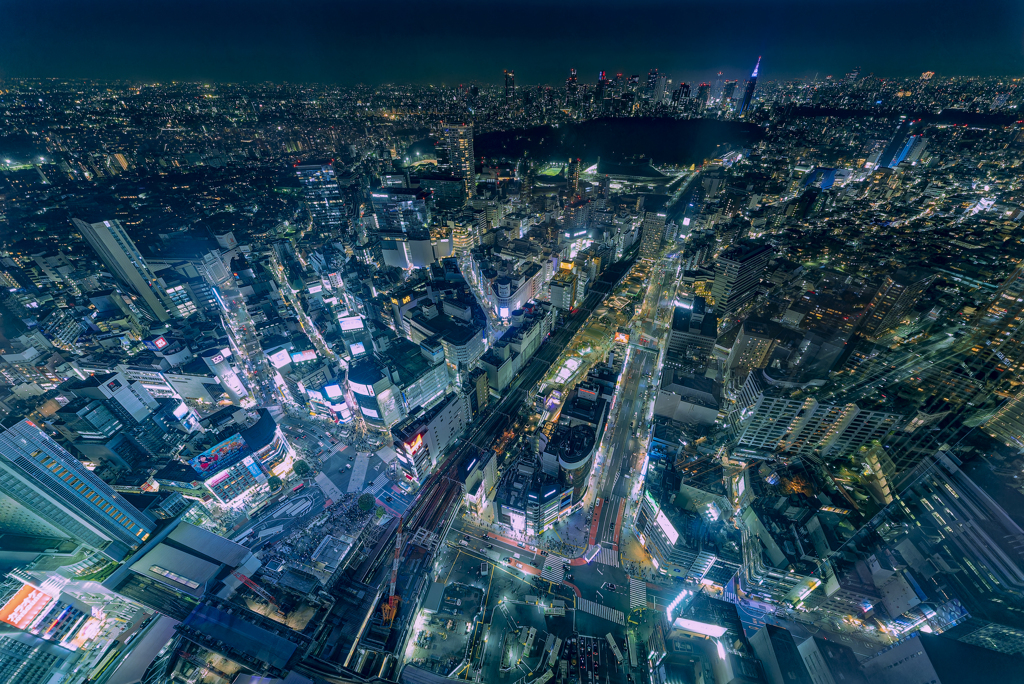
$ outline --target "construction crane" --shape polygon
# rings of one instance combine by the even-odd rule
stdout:
[[[264,589],[249,577],[240,573],[237,571],[231,571],[233,576],[244,584],[255,593],[272,605],[279,606],[271,594]]]
[[[384,623],[390,628],[398,611],[400,602],[400,598],[396,593],[397,576],[403,540],[403,519],[400,517],[397,530],[392,570],[390,580],[388,601],[382,607],[382,615]]]

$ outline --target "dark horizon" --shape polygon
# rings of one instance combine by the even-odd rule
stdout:
[[[145,81],[456,85],[469,82],[499,84],[503,69],[515,70],[517,85],[560,85],[573,67],[583,84],[596,81],[598,71],[643,75],[656,67],[675,81],[712,80],[720,70],[725,78],[745,79],[762,55],[761,80],[841,76],[859,65],[862,74],[898,78],[933,71],[942,76],[1009,76],[1024,69],[1024,7],[1004,0],[978,0],[967,13],[960,2],[868,2],[855,6],[827,6],[802,0],[773,3],[740,1],[672,3],[648,0],[626,6],[602,0],[519,4],[496,17],[463,0],[445,0],[428,10],[408,3],[296,6],[276,0],[201,2],[188,0],[169,7],[106,0],[85,4],[62,0],[42,0],[30,3],[0,2],[0,78],[52,78]]]

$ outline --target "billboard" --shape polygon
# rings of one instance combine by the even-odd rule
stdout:
[[[349,316],[339,318],[340,327],[342,331],[361,330],[364,326],[362,316]]]
[[[353,356],[357,356],[365,353],[365,345],[361,342],[357,342],[350,345],[350,352]]]
[[[143,345],[152,351],[157,351],[161,350],[168,345],[167,341],[163,336],[159,336],[153,340],[144,340]]]
[[[659,510],[656,517],[656,521],[661,530],[665,535],[670,543],[674,545],[677,541],[679,536],[677,532],[663,511]]]
[[[317,358],[317,353],[313,350],[308,350],[303,352],[295,353],[291,353],[291,361],[296,363],[313,360]]]
[[[196,456],[187,463],[201,476],[210,476],[227,468],[251,454],[251,450],[241,435],[237,433]]]
[[[268,356],[268,358],[275,368],[279,369],[291,362],[291,358],[287,349],[282,349]]]
[[[329,398],[334,399],[339,398],[343,396],[343,392],[339,385],[326,385],[323,389]]]

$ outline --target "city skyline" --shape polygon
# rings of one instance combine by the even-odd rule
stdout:
[[[123,79],[141,81],[380,83],[454,84],[473,82],[500,85],[503,70],[516,70],[518,84],[559,84],[569,68],[576,68],[586,83],[599,73],[643,73],[654,66],[683,80],[703,80],[720,71],[730,78],[745,78],[758,54],[766,56],[762,80],[840,76],[856,64],[884,79],[931,71],[946,75],[1007,75],[1024,68],[1024,53],[1018,37],[1024,27],[1024,8],[1004,0],[981,0],[966,14],[956,2],[868,2],[854,8],[823,7],[801,0],[780,3],[747,1],[666,3],[650,0],[625,8],[610,1],[527,3],[496,20],[460,1],[448,0],[426,10],[412,5],[391,10],[369,2],[319,7],[315,12],[297,13],[278,0],[255,2],[180,3],[161,9],[117,0],[104,0],[88,4],[51,0],[39,3],[5,2],[0,8],[8,32],[0,42],[0,77]],[[408,45],[417,57],[409,60],[401,48]],[[653,27],[680,27],[676,30],[657,30]]]

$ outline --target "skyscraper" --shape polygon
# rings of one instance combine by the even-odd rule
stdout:
[[[767,245],[744,241],[737,244],[720,254],[716,261],[714,282],[712,288],[715,309],[720,315],[737,309],[754,296],[761,274],[764,270],[772,254],[772,248]]]
[[[570,71],[570,75],[566,81],[566,104],[569,104],[575,101],[578,93],[578,87],[577,72],[575,68],[571,68]]]
[[[695,99],[699,107],[705,106],[708,102],[710,95],[710,84],[706,82],[703,82],[698,85],[695,96]]]
[[[758,74],[760,61],[761,57],[759,56],[757,63],[746,86],[739,111],[740,114],[745,113],[749,107],[755,90]]]
[[[505,104],[511,104],[515,94],[514,71],[508,70],[504,70],[504,79],[505,89],[504,93],[505,97]]]
[[[656,259],[661,246],[662,238],[665,230],[666,220],[666,215],[664,211],[657,212],[651,211],[645,212],[642,228],[640,251],[640,259],[652,260]]]
[[[168,321],[172,316],[171,311],[176,311],[157,286],[155,276],[149,268],[138,249],[117,220],[94,223],[90,224],[76,218],[73,223],[117,281],[130,293],[138,296],[147,311],[159,321]]]
[[[466,185],[467,198],[471,198],[476,195],[474,141],[472,125],[451,125],[445,127],[445,135],[447,142],[451,167],[453,174],[463,179]]]
[[[574,198],[579,194],[579,181],[581,161],[579,158],[574,159],[570,158],[566,169],[567,183],[567,191],[571,199]]]
[[[322,230],[334,230],[342,227],[345,217],[340,187],[336,180],[333,160],[295,164],[294,168],[303,188],[305,200],[313,223]]]
[[[142,544],[154,530],[154,521],[130,504],[30,421],[24,419],[0,433],[0,524],[7,531],[35,536],[68,537],[103,553],[114,560],[121,560],[132,550]]]
[[[865,334],[870,338],[879,338],[897,329],[903,317],[924,293],[935,279],[936,275],[921,269],[902,269],[891,275],[887,276],[870,304],[870,313],[865,323]]]

